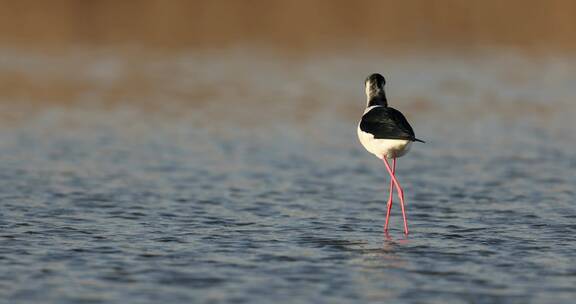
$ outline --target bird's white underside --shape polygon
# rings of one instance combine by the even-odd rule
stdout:
[[[398,139],[375,139],[373,135],[369,133],[363,132],[358,124],[357,132],[359,139],[361,143],[365,148],[369,152],[373,154],[377,157],[381,159],[385,157],[389,159],[403,156],[405,154],[409,151],[412,142],[408,140]]]
[[[366,150],[382,160],[385,157],[389,159],[394,158],[400,157],[406,154],[409,150],[412,142],[408,140],[396,139],[375,139],[373,135],[369,133],[363,132],[360,128],[360,124],[358,124],[357,131],[359,140]],[[370,106],[365,109],[364,114],[368,112],[372,109],[380,106]]]

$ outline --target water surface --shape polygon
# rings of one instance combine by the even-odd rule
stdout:
[[[356,62],[351,58],[312,60],[294,65],[282,62],[260,67],[269,77],[235,79],[230,90],[205,96],[207,107],[193,107],[178,115],[122,108],[113,109],[52,107],[35,114],[34,119],[6,126],[0,132],[0,294],[4,303],[158,303],[383,303],[571,303],[576,295],[576,212],[575,203],[576,165],[572,100],[574,90],[565,79],[575,69],[549,61],[532,66],[546,75],[502,84],[502,72],[522,65],[505,57],[482,64],[455,59],[386,61],[376,68],[391,71],[389,99],[410,118],[418,136],[428,143],[414,145],[411,152],[399,160],[398,177],[405,187],[411,235],[403,237],[399,205],[394,206],[390,235],[382,234],[388,183],[383,164],[360,147],[355,136],[355,123],[363,108],[361,84],[349,83],[345,71],[358,76],[370,67],[370,60]],[[217,60],[182,58],[182,64],[207,72],[199,76],[212,91],[222,82]],[[238,73],[258,59],[229,59]],[[285,85],[268,92],[266,84],[276,80]],[[256,102],[275,95],[279,97],[275,103]],[[233,108],[229,102],[231,94],[240,98]],[[284,67],[291,69],[297,76],[284,75]],[[427,69],[419,74],[410,63]]]

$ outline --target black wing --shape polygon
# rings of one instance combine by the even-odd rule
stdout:
[[[363,115],[360,125],[360,129],[365,132],[372,134],[377,139],[402,139],[414,141],[419,141],[424,142],[415,137],[415,134],[412,128],[402,113],[394,108],[388,107],[375,107]]]

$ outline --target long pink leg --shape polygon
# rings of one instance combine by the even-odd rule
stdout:
[[[404,229],[406,236],[409,232],[408,231],[407,220],[405,211],[404,200],[404,194],[400,184],[395,176],[395,174],[390,167],[390,166],[386,158],[384,158],[384,162],[393,182],[395,184],[401,204],[402,213],[404,222]]]
[[[389,218],[391,214],[391,210],[393,202],[393,192],[394,184],[392,179],[390,179],[389,198],[388,197],[387,207],[387,211],[384,229],[385,232],[388,232]],[[392,171],[393,173],[395,172],[396,164],[396,158],[394,158],[393,161]]]

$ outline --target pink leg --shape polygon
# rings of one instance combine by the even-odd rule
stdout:
[[[404,223],[404,229],[406,236],[408,233],[407,219],[406,216],[404,202],[404,194],[400,184],[395,176],[395,172],[393,172],[386,158],[384,158],[384,162],[393,182],[395,185],[397,190],[401,205],[402,212]]]
[[[384,230],[386,232],[388,231],[389,219],[393,202],[393,192],[394,184],[392,179],[390,179],[389,197],[388,199],[387,206],[387,210],[385,223]],[[392,172],[395,172],[396,164],[396,157],[395,159],[394,157],[393,162]]]

